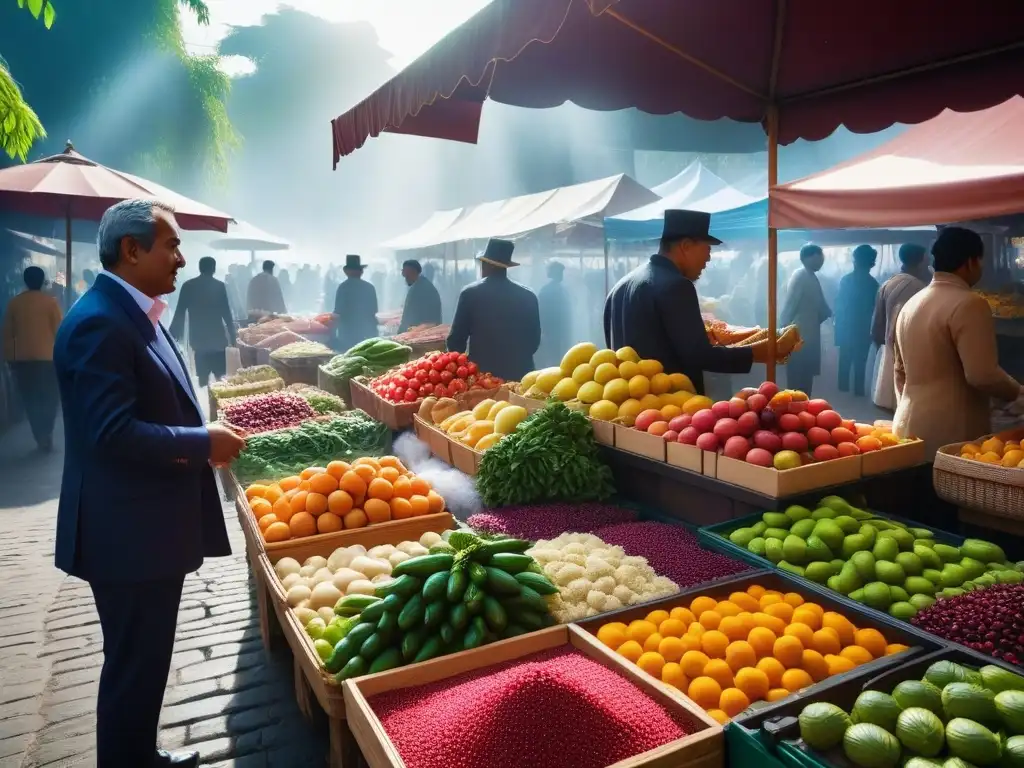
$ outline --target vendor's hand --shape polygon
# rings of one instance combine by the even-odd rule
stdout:
[[[216,466],[228,464],[235,459],[244,448],[246,444],[244,439],[229,428],[219,423],[212,423],[207,426],[210,442],[210,463]]]

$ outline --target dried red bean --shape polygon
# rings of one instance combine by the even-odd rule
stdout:
[[[684,716],[669,712],[629,680],[575,650],[554,649],[418,687],[399,689],[371,698],[369,702],[408,768],[565,768],[602,768],[680,738],[700,728]]]
[[[467,522],[472,528],[492,534],[503,534],[533,541],[552,539],[565,532],[592,533],[602,527],[636,520],[638,513],[629,509],[607,504],[588,504],[579,505],[563,504],[551,504],[516,507],[504,507],[472,515]]]
[[[696,536],[685,527],[657,522],[631,522],[599,528],[594,534],[609,544],[621,546],[628,555],[645,557],[657,574],[667,577],[683,588],[751,570],[749,566],[722,554],[702,549]]]
[[[919,612],[911,619],[911,623],[938,637],[957,642],[980,652],[1016,665],[1024,664],[1024,584],[997,584],[986,588],[977,589],[955,597],[939,599],[931,606]]]
[[[222,412],[224,420],[229,424],[251,434],[287,427],[295,426],[318,415],[304,398],[288,393],[268,393],[245,398],[224,408]]]

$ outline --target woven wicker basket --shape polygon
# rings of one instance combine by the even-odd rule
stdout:
[[[943,446],[936,455],[933,467],[933,484],[939,497],[962,508],[970,509],[1018,521],[1024,520],[1024,469],[1003,467],[963,458],[959,455],[964,442]]]

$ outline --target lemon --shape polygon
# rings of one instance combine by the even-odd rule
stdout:
[[[1003,467],[1016,467],[1024,458],[1024,451],[1018,450],[1011,450],[1006,452],[1003,456],[1001,463]]]
[[[592,404],[589,411],[589,416],[593,419],[608,421],[615,419],[618,415],[619,407],[613,402],[609,400],[599,400]]]
[[[575,381],[577,385],[582,385],[593,380],[595,371],[593,367],[588,363],[583,363],[575,367],[571,377]]]
[[[626,346],[615,351],[615,355],[618,360],[622,362],[631,362],[635,363],[639,361],[640,357],[632,347]]]
[[[615,365],[617,365],[619,361],[616,357],[615,352],[609,349],[600,349],[591,358],[589,362],[596,370],[601,364],[608,363]]]
[[[655,410],[660,410],[663,404],[658,396],[652,394],[648,394],[638,398],[644,410],[654,409]]]
[[[571,376],[576,367],[583,363],[588,363],[589,361],[597,351],[597,346],[589,342],[583,342],[575,345],[568,350],[563,357],[560,366],[562,373],[566,376]]]
[[[1003,441],[996,437],[993,437],[986,440],[981,444],[980,451],[983,453],[987,453],[992,452],[1001,455],[1003,451],[1004,447]]]
[[[662,406],[660,410],[662,416],[666,421],[670,421],[677,416],[681,415],[682,411],[681,406],[670,403]]]
[[[614,379],[619,378],[618,368],[616,364],[609,362],[603,362],[598,365],[594,371],[593,380],[598,383],[603,385]]]
[[[662,363],[653,359],[643,359],[638,362],[641,373],[649,378],[657,374],[662,373],[664,369]]]
[[[994,464],[1000,464],[1002,460],[1000,455],[993,451],[988,451],[976,456],[977,460],[987,463]]]
[[[535,382],[535,387],[545,394],[550,393],[553,389],[563,378],[561,370],[557,367],[543,369]]]
[[[662,371],[654,374],[643,373],[649,377],[651,392],[658,395],[669,393],[672,389],[670,377]]]
[[[694,392],[695,389],[690,379],[685,374],[679,373],[673,373],[669,375],[672,391],[679,391]]]
[[[637,417],[644,409],[640,401],[633,399],[628,399],[620,405],[618,409],[618,417],[624,425],[629,427],[633,426]]]
[[[626,379],[627,381],[640,374],[639,364],[627,361],[621,363],[618,369],[620,377]]]
[[[633,398],[639,399],[650,393],[650,380],[645,376],[638,374],[631,377],[628,381],[629,395]]]
[[[540,374],[540,371],[533,371],[526,374],[520,381],[520,391],[524,392],[535,384]]]
[[[974,455],[980,452],[979,450],[979,446],[974,444],[969,443],[962,446],[961,451],[961,455]]]
[[[603,392],[603,399],[609,400],[618,404],[622,403],[629,398],[629,391],[628,382],[621,378],[617,378],[605,384]]]
[[[692,415],[701,410],[711,408],[713,402],[709,397],[698,395],[693,395],[682,407],[684,413]]]
[[[563,402],[575,398],[578,391],[578,386],[574,380],[570,378],[563,378],[551,391],[551,395]]]
[[[595,403],[603,398],[604,387],[598,383],[593,381],[589,381],[582,384],[579,388],[577,395],[578,399],[584,403],[589,404]]]

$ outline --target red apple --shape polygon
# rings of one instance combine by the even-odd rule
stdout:
[[[779,386],[773,382],[766,381],[759,386],[757,391],[769,399],[769,400],[779,392]]]
[[[831,445],[831,435],[827,430],[821,427],[813,427],[807,431],[807,436],[810,446],[815,447],[821,445]]]
[[[735,397],[745,400],[748,400],[750,396],[757,393],[759,391],[755,388],[751,387],[745,387],[738,392]]]
[[[740,398],[735,397],[729,400],[729,416],[734,419],[739,419],[737,418],[748,410],[747,402]]]
[[[766,430],[759,430],[754,433],[753,438],[753,442],[756,447],[773,454],[782,449],[782,440],[778,435]]]
[[[748,409],[756,413],[762,412],[767,405],[769,399],[762,394],[754,392],[746,401]]]
[[[831,431],[832,442],[837,445],[841,443],[848,443],[853,444],[856,440],[856,435],[850,430],[843,427],[837,427]]]
[[[700,433],[694,426],[689,426],[680,431],[677,441],[683,444],[695,445],[700,434]]]
[[[692,418],[691,414],[681,414],[670,420],[669,425],[670,430],[677,432],[680,432],[691,424]]]
[[[825,399],[813,399],[808,401],[807,408],[808,411],[815,416],[825,410],[830,410],[831,408],[830,404]]]
[[[738,430],[738,434],[749,437],[760,428],[760,420],[757,414],[749,411],[740,415],[737,420]]]
[[[637,416],[634,424],[634,428],[646,432],[652,424],[662,420],[662,417],[659,411],[655,409],[648,409],[643,411]]]
[[[808,450],[808,440],[806,436],[799,432],[784,432],[781,437],[781,442],[783,450],[798,453],[804,452]]]
[[[853,442],[841,442],[836,445],[840,456],[844,457],[856,455],[860,453],[859,447]]]
[[[837,458],[840,456],[839,449],[832,445],[821,444],[814,449],[813,455],[816,461],[825,461]]]
[[[719,439],[714,433],[703,433],[696,440],[696,446],[702,450],[713,452],[717,451],[719,447]]]
[[[730,405],[729,401],[717,401],[712,405],[711,410],[714,415],[718,418],[722,418],[729,417],[730,413]]]
[[[738,460],[744,460],[751,447],[749,440],[741,436],[734,436],[727,439],[724,445],[723,454],[728,457]]]
[[[779,470],[784,470],[796,468],[802,465],[801,458],[798,453],[788,450],[783,450],[773,456],[773,466]]]
[[[713,429],[713,433],[718,437],[719,441],[723,443],[732,437],[738,434],[739,430],[738,423],[735,419],[729,418],[723,418],[716,423]]]
[[[836,412],[832,410],[824,410],[818,414],[816,418],[817,422],[817,426],[830,431],[842,425],[842,417]]]
[[[804,411],[797,414],[800,424],[800,430],[805,432],[816,425],[816,418],[808,411]]]
[[[785,413],[778,417],[778,425],[783,431],[792,432],[802,431],[799,417],[795,414]]]
[[[773,454],[766,450],[761,448],[753,448],[746,454],[745,461],[758,466],[769,467],[773,467]]]
[[[702,409],[694,414],[691,421],[691,426],[696,429],[699,433],[707,433],[711,432],[717,422],[717,418],[713,413],[711,409]]]
[[[662,436],[666,442],[674,442],[678,441],[679,434],[677,431],[671,430],[666,431]]]

